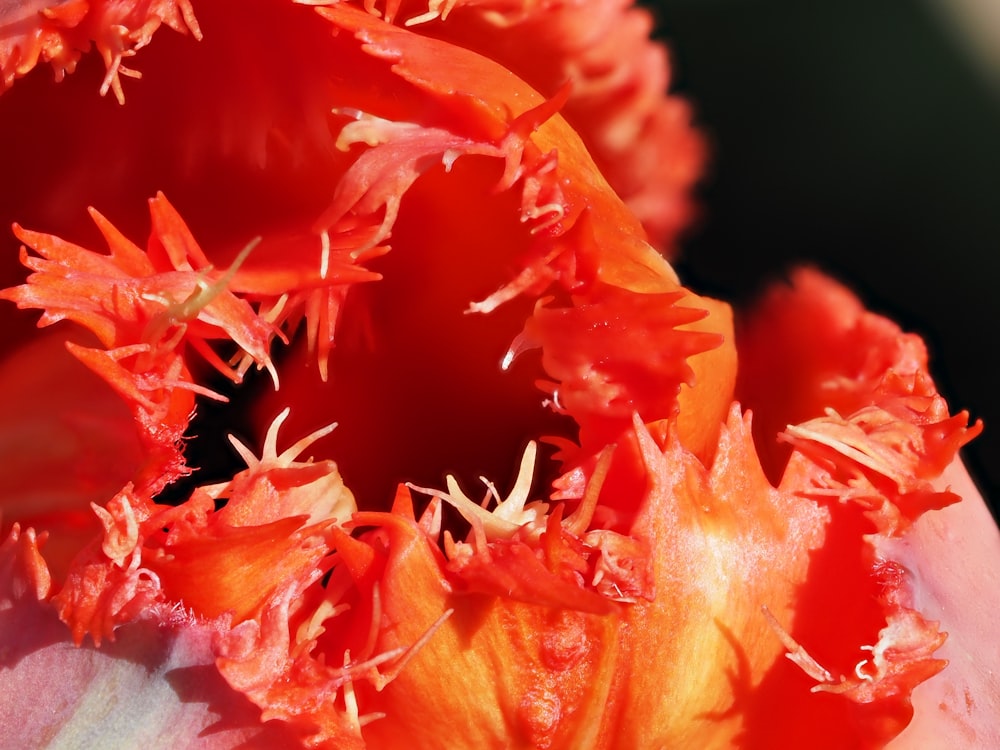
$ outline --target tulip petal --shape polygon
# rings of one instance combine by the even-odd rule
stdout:
[[[691,127],[692,109],[680,98],[665,95],[669,66],[663,47],[649,40],[653,22],[648,11],[617,0],[585,3],[522,3],[451,0],[427,2],[427,11],[417,14],[407,5],[405,17],[400,17],[401,2],[389,0],[382,15],[388,23],[399,22],[412,31],[475,50],[503,65],[546,96],[553,96],[568,80],[571,88],[564,115],[577,131],[611,185],[640,219],[655,245],[672,257],[678,233],[690,222],[693,212],[689,191],[700,175],[706,149],[702,137]],[[373,16],[380,14],[371,0],[363,5]]]
[[[251,748],[286,747],[295,740],[294,734],[277,724],[262,724],[259,711],[221,679],[215,668],[212,641],[216,630],[179,613],[168,621],[141,620],[120,628],[115,643],[99,648],[74,646],[51,605],[45,602],[44,574],[31,529],[21,533],[16,527],[0,547],[0,640],[4,644],[0,664],[5,688],[0,694],[0,734],[23,749],[64,746],[109,747],[162,746],[212,748]]]
[[[120,76],[140,77],[139,73],[125,67],[122,63],[150,42],[153,34],[163,23],[176,31],[200,38],[200,30],[189,0],[154,0],[150,2],[120,2],[75,0],[59,3],[36,0],[28,3],[19,3],[3,8],[0,17],[0,90],[10,87],[16,77],[24,76],[41,61],[51,64],[58,81],[68,72],[73,72],[82,54],[95,45],[105,62],[106,74],[99,91],[103,95],[112,89],[120,103],[125,102]]]
[[[62,588],[52,599],[61,618],[69,625],[77,644],[88,634],[98,645],[102,639],[114,639],[116,629],[146,613],[164,613],[179,605],[205,621],[226,618],[234,625],[259,618],[290,587],[304,589],[321,577],[327,568],[320,562],[330,552],[329,527],[346,520],[356,508],[332,461],[300,462],[294,459],[311,444],[309,437],[278,455],[276,445],[280,418],[272,430],[260,461],[250,457],[250,466],[227,483],[196,489],[188,500],[175,507],[156,505],[128,485],[104,506],[93,505],[104,534],[75,558]],[[253,588],[245,585],[251,578],[257,581]]]
[[[939,621],[948,638],[935,656],[948,660],[948,667],[913,690],[914,718],[908,727],[887,746],[891,750],[908,750],[925,747],[929,738],[942,744],[964,747],[992,747],[1000,743],[1000,733],[995,718],[1000,712],[1000,643],[995,637],[996,613],[1000,604],[1000,592],[989,574],[1000,562],[1000,532],[965,468],[955,461],[934,484],[939,488],[961,495],[963,501],[919,518],[905,537],[890,545],[887,553],[899,559],[914,582],[914,605],[928,617]]]
[[[42,308],[41,327],[68,319],[92,331],[104,348],[85,347],[69,342],[69,350],[117,391],[132,410],[147,459],[135,478],[140,494],[153,495],[186,471],[179,445],[194,407],[193,393],[212,394],[194,382],[183,354],[183,343],[189,343],[232,379],[241,380],[241,374],[224,364],[205,341],[221,337],[235,342],[249,359],[274,372],[267,348],[275,330],[240,299],[224,289],[233,271],[209,282],[209,269],[191,267],[204,264],[204,257],[183,221],[162,195],[150,202],[154,230],[152,243],[171,261],[171,267],[156,270],[148,256],[125,238],[99,214],[92,213],[109,246],[110,254],[102,255],[49,235],[15,229],[20,238],[40,254],[34,258],[22,247],[21,262],[33,271],[26,284],[0,293],[23,308]]]

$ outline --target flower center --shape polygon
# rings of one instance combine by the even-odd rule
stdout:
[[[576,423],[551,411],[535,381],[544,376],[537,351],[520,356],[506,372],[500,365],[530,313],[535,300],[518,298],[487,314],[466,313],[471,303],[487,296],[511,278],[515,269],[511,249],[525,246],[527,232],[517,219],[518,195],[492,193],[501,166],[492,160],[464,156],[448,172],[437,166],[420,178],[406,196],[389,242],[393,250],[366,265],[383,276],[382,280],[351,286],[341,313],[331,357],[329,383],[321,382],[314,359],[300,341],[279,366],[281,390],[272,396],[265,382],[255,407],[257,424],[266,425],[285,403],[292,406],[288,434],[303,434],[335,420],[339,427],[316,446],[324,456],[335,460],[361,507],[386,507],[400,481],[442,487],[445,474],[455,474],[465,486],[473,487],[480,475],[503,484],[512,480],[527,441],[544,436],[576,438]]]

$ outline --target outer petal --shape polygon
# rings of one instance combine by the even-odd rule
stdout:
[[[957,461],[950,466],[936,483],[938,488],[959,494],[963,501],[919,518],[905,537],[889,548],[889,552],[903,563],[913,580],[914,606],[930,618],[939,621],[949,637],[935,656],[949,661],[948,668],[913,690],[914,720],[888,747],[894,750],[918,750],[931,741],[949,746],[985,748],[1000,745],[1000,730],[995,719],[1000,713],[1000,641],[997,637],[996,611],[1000,610],[1000,591],[990,573],[1000,565],[1000,532],[967,472]]]
[[[344,96],[334,117],[349,153],[328,170],[330,206],[319,218],[311,248],[299,230],[280,234],[268,257],[287,249],[296,319],[307,316],[311,337],[329,347],[348,284],[370,278],[358,261],[383,252],[384,239],[425,250],[440,239],[416,222],[403,232],[401,205],[427,186],[432,199],[459,191],[444,172],[468,157],[477,176],[491,175],[524,231],[511,233],[518,252],[492,260],[508,267],[470,310],[486,314],[522,296],[555,295],[531,321],[553,375],[573,395],[574,416],[612,413],[616,429],[592,429],[564,494],[577,503],[564,522],[560,510],[520,523],[506,537],[477,539],[436,548],[439,523],[398,507],[393,514],[361,514],[354,522],[375,529],[354,540],[325,518],[341,506],[325,495],[344,491],[330,462],[285,467],[275,451],[233,482],[199,491],[180,509],[155,509],[150,480],[94,510],[105,532],[77,561],[57,602],[78,635],[107,636],[145,611],[163,618],[183,600],[204,617],[219,616],[218,664],[228,683],[309,742],[359,746],[365,737],[438,745],[443,726],[481,746],[509,742],[566,747],[725,744],[814,746],[881,743],[907,721],[909,688],[942,666],[933,654],[943,635],[915,610],[905,571],[876,555],[918,512],[943,500],[928,484],[969,434],[919,378],[922,365],[906,369],[890,348],[892,328],[857,313],[845,297],[817,283],[821,324],[847,311],[847,326],[820,328],[835,345],[875,330],[880,361],[855,363],[828,383],[825,353],[795,371],[805,412],[790,421],[791,454],[768,461],[770,475],[785,477],[777,491],[766,482],[752,451],[748,422],[734,410],[715,447],[715,418],[729,403],[733,351],[720,360],[726,369],[702,403],[683,358],[729,325],[725,313],[713,308],[703,333],[691,312],[672,319],[675,294],[704,309],[644,241],[633,217],[613,196],[556,108],[502,68],[467,51],[401,31],[358,11],[335,6],[322,12],[339,34],[319,42],[314,22],[307,51],[289,56],[296,63],[349,59],[362,73],[302,75]],[[161,214],[148,258],[113,233],[111,259],[50,238],[39,238],[53,258],[35,259],[46,293],[14,293],[91,327],[119,356],[84,354],[131,402],[146,407],[132,356],[157,353],[151,375],[170,433],[148,437],[172,448],[191,401],[172,403],[168,385],[192,383],[178,343],[223,336],[266,358],[267,329],[244,300],[260,304],[265,323],[281,318],[279,287],[266,272],[223,274],[174,306],[156,298],[205,274],[215,253],[198,250],[178,217]],[[650,368],[626,349],[592,373],[570,351],[588,328],[624,331],[637,316],[653,318],[645,330],[674,355]],[[107,286],[155,276],[160,288],[132,294],[133,305],[87,307],[95,274]],[[686,409],[713,424],[697,441],[671,432],[670,422],[683,393],[694,393]],[[601,509],[589,506],[606,443],[621,437]],[[294,118],[251,122],[246,141],[264,140]],[[763,379],[754,405],[783,417],[772,384]],[[764,379],[776,359],[763,344],[746,349]],[[656,599],[636,573],[651,552]],[[676,670],[664,678],[644,670],[651,654]],[[442,681],[441,669],[461,689],[443,696],[425,687]],[[592,518],[624,509],[606,528],[590,528]],[[27,585],[42,593],[48,586],[34,564]],[[61,271],[56,256],[70,258],[83,279]],[[793,342],[802,332],[794,325],[775,328]],[[649,722],[623,724],[635,707]],[[220,257],[231,258],[231,237],[219,242]],[[461,275],[449,268],[432,289]],[[174,337],[175,312],[188,328]],[[244,572],[262,585],[241,588]],[[473,692],[490,696],[491,702],[469,702]],[[833,397],[840,413],[822,416]],[[510,514],[536,510],[520,501]],[[18,553],[36,560],[30,544]]]
[[[555,408],[572,416],[583,432],[582,440],[603,446],[613,441],[637,411],[647,422],[676,418],[680,410],[679,397],[682,385],[694,386],[694,372],[687,359],[725,344],[724,336],[715,332],[684,330],[684,326],[709,317],[708,309],[685,306],[698,300],[679,291],[659,294],[641,294],[608,285],[595,284],[571,307],[550,307],[539,304],[513,348],[517,350],[532,346],[542,347],[542,365],[556,383],[551,386]],[[688,405],[707,420],[717,417],[707,393],[706,397]]]
[[[375,652],[389,651],[412,644],[436,626],[432,636],[387,687],[356,687],[360,710],[384,712],[388,717],[364,727],[363,736],[381,746],[406,741],[415,747],[434,747],[444,730],[468,747],[517,746],[572,747],[771,747],[788,741],[818,747],[879,747],[902,728],[910,717],[908,698],[912,686],[944,666],[931,655],[943,639],[935,627],[913,612],[907,583],[876,555],[856,506],[830,506],[803,496],[798,483],[810,475],[805,469],[777,490],[769,485],[755,457],[748,422],[735,410],[723,432],[715,463],[709,471],[675,440],[663,451],[639,422],[636,426],[644,465],[634,467],[635,491],[644,496],[632,533],[652,553],[655,596],[600,615],[574,612],[562,601],[560,615],[542,598],[535,604],[454,587],[448,573],[464,581],[466,569],[445,568],[419,525],[403,515],[381,520],[371,513],[357,522],[384,526],[368,538],[381,562],[376,567],[382,623]],[[794,641],[781,622],[819,649],[832,674]],[[442,695],[419,689],[433,677],[462,689]],[[576,689],[582,684],[603,703],[600,717]],[[435,625],[440,612],[454,609],[447,623]],[[874,661],[867,665],[866,644],[875,644]],[[489,699],[470,703],[460,696],[473,693]],[[665,672],[648,669],[651,664],[671,665]],[[511,563],[501,556],[496,563],[501,570]],[[794,663],[780,657],[790,648]],[[821,691],[808,689],[818,679]]]
[[[211,642],[216,629],[199,623],[180,612],[169,622],[140,621],[120,629],[116,643],[101,648],[75,647],[51,605],[38,601],[45,597],[44,570],[31,532],[15,529],[0,546],[0,641],[3,645],[0,667],[4,688],[0,693],[0,732],[7,743],[15,741],[18,748],[159,746],[213,748],[290,746],[291,737],[281,726],[261,724],[259,710],[227,686],[215,670]]]
[[[353,498],[343,485],[333,462],[297,462],[294,458],[311,443],[308,437],[278,456],[275,449],[278,421],[268,440],[262,460],[250,458],[251,466],[225,485],[197,489],[188,500],[175,507],[156,505],[128,484],[106,506],[92,506],[103,527],[103,534],[73,560],[65,583],[53,599],[61,618],[68,624],[78,644],[88,635],[98,644],[103,638],[114,639],[116,628],[151,612],[161,617],[174,606],[189,608],[194,615],[203,619],[229,618],[233,624],[261,619],[274,600],[289,591],[305,589],[327,570],[321,562],[330,550],[329,529],[355,511]]]
[[[948,627],[935,621],[942,612],[923,597],[924,582],[914,570],[942,564],[938,559],[922,560],[914,548],[929,552],[934,546],[916,541],[939,525],[938,514],[965,516],[970,510],[928,510],[956,502],[959,496],[935,479],[954,458],[959,447],[979,431],[980,424],[967,428],[965,413],[951,416],[926,373],[926,355],[922,342],[881,317],[866,312],[849,292],[812,270],[795,273],[792,287],[776,287],[744,327],[741,340],[741,361],[746,361],[737,390],[767,417],[765,429],[755,429],[755,439],[770,471],[783,472],[782,487],[830,504],[834,513],[826,552],[815,560],[817,575],[832,577],[821,599],[805,599],[788,643],[793,657],[822,684],[859,703],[856,711],[876,720],[879,705],[888,710],[880,720],[887,740],[910,719],[909,694],[915,686],[944,667],[944,651],[936,652]],[[773,449],[774,427],[785,421],[799,420],[785,430],[784,438],[793,448],[791,456]],[[765,712],[756,726],[762,737],[772,736],[780,716]],[[793,693],[775,699],[783,717],[798,712]],[[843,563],[844,553],[869,560],[852,575]],[[872,655],[858,659],[852,673],[850,654],[863,644]],[[796,742],[817,742],[807,731],[794,735],[795,724],[786,724]],[[838,725],[845,721],[843,714],[829,713],[822,723]],[[973,678],[959,668],[957,683]],[[872,597],[867,603],[859,594],[867,589]],[[834,707],[815,704],[824,713]]]
[[[384,712],[390,720],[375,721],[364,729],[365,740],[373,747],[409,746],[430,748],[439,746],[444,733],[456,747],[482,748],[591,746],[603,712],[619,648],[615,634],[617,618],[528,604],[489,595],[452,596],[438,559],[416,524],[399,517],[381,531],[388,549],[380,585],[384,626],[379,633],[378,647],[384,649],[411,644],[431,627],[444,609],[455,611],[388,686],[379,692],[359,685],[359,704],[367,709]],[[451,687],[443,691],[426,691],[427,681]]]
[[[635,479],[641,488],[643,473],[648,478],[645,499],[632,531],[650,547],[654,566],[655,596],[652,602],[640,602],[625,610],[619,639],[628,647],[628,657],[619,662],[601,735],[605,747],[723,747],[735,745],[753,719],[754,697],[767,701],[763,678],[781,650],[760,607],[765,606],[777,612],[795,612],[808,575],[811,554],[824,545],[828,516],[825,509],[770,486],[761,471],[749,437],[749,421],[734,409],[723,431],[714,466],[708,471],[673,439],[664,452],[644,429],[637,427],[643,465]],[[670,664],[669,670],[650,669],[653,664]]]
[[[927,369],[927,349],[917,335],[904,333],[894,322],[866,310],[856,296],[816,270],[806,268],[793,271],[789,284],[775,284],[749,314],[743,318],[737,335],[740,363],[736,394],[738,400],[755,413],[754,431],[767,475],[777,483],[790,449],[774,439],[787,426],[823,416],[825,408],[846,416],[872,403],[874,391],[890,369],[899,377],[910,377]]]
[[[685,436],[700,455],[709,456],[718,426],[730,402],[736,361],[730,341],[719,346],[731,325],[728,308],[679,289],[672,269],[644,242],[634,217],[612,194],[577,137],[556,113],[559,98],[548,102],[498,64],[469,51],[393,27],[365,13],[340,5],[321,9],[322,16],[358,41],[372,71],[386,70],[403,93],[419,101],[417,121],[398,120],[397,102],[345,94],[345,101],[363,102],[368,109],[341,130],[341,139],[360,155],[343,177],[320,224],[336,238],[336,227],[347,218],[372,226],[395,247],[380,267],[397,278],[350,291],[342,310],[339,350],[333,349],[331,371],[342,370],[341,381],[355,384],[350,371],[372,364],[375,392],[434,392],[470,390],[448,382],[497,377],[477,370],[447,351],[469,351],[468,360],[488,354],[494,341],[496,360],[507,366],[525,346],[540,345],[550,378],[565,382],[566,392],[580,389],[579,346],[592,326],[616,332],[628,318],[660,304],[662,295],[677,294],[675,315],[657,314],[654,339],[635,343],[665,352],[655,366],[592,373],[592,379],[610,381],[569,413],[580,422],[598,422],[579,461],[584,464],[628,425],[634,408],[649,422],[672,417],[679,394],[690,401],[683,421]],[[359,398],[343,403],[333,394],[330,418],[342,419],[344,444],[337,447],[346,456],[356,449],[346,436],[374,430],[387,395],[363,406],[364,415],[353,417]],[[574,336],[544,335],[544,325],[529,324],[528,335],[511,345],[518,328],[503,333],[523,312],[509,307],[553,293],[553,303],[538,307],[537,320],[566,317]],[[405,436],[413,405],[396,404],[385,422]],[[408,343],[430,330],[457,336],[452,347]],[[430,377],[411,360],[434,361],[440,348],[447,363]],[[307,375],[293,369],[297,392],[319,394],[323,385],[303,383]],[[448,308],[457,303],[489,319],[466,322]],[[514,192],[472,200],[492,173],[496,190]],[[709,388],[689,399],[692,369]],[[396,436],[378,434],[377,446],[391,455]],[[423,282],[439,290],[430,300],[422,292]],[[345,476],[359,471],[345,458]],[[485,238],[479,228],[488,223],[494,230]],[[520,198],[520,218],[510,204]],[[424,456],[424,446],[406,446]],[[499,414],[500,432],[509,415]],[[355,392],[371,390],[358,381]]]

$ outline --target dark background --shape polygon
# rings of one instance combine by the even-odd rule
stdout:
[[[662,0],[655,6],[660,36],[672,46],[674,88],[694,102],[700,127],[709,135],[714,156],[700,196],[704,217],[687,238],[680,270],[686,280],[703,290],[745,303],[767,282],[802,260],[819,266],[858,291],[869,306],[924,336],[931,350],[933,375],[955,411],[965,408],[986,423],[984,434],[964,450],[973,474],[997,512],[1000,493],[1000,389],[996,366],[1000,319],[1000,91],[991,87],[958,36],[929,2],[861,0],[811,3],[794,0]]]

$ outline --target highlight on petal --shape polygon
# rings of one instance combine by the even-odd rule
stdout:
[[[927,375],[923,344],[914,336],[903,336],[891,322],[863,310],[859,301],[834,282],[809,269],[793,275],[793,287],[778,286],[744,328],[741,358],[752,369],[740,375],[743,392],[769,420],[796,415],[800,421],[787,427],[782,436],[793,452],[780,464],[780,453],[768,450],[769,430],[754,430],[755,442],[769,470],[782,471],[779,488],[827,506],[831,514],[827,543],[812,565],[828,581],[821,598],[808,599],[798,608],[793,628],[777,619],[776,633],[799,665],[818,682],[815,690],[838,693],[857,703],[854,713],[886,733],[871,736],[873,748],[887,741],[904,727],[913,713],[907,694],[946,665],[935,653],[945,640],[944,628],[919,611],[920,582],[899,553],[898,540],[905,539],[914,525],[959,498],[934,482],[954,459],[959,448],[982,429],[978,424],[966,428],[967,414],[951,416]],[[774,383],[755,382],[750,374],[775,347],[780,347],[786,364]],[[765,728],[779,716],[765,710],[759,725],[762,736],[817,743],[806,727],[784,726],[780,735]],[[803,697],[786,687],[774,701],[782,717],[805,711]],[[834,704],[815,702],[816,721],[834,725],[844,717]],[[852,573],[843,561],[850,556],[860,557],[864,565]],[[830,747],[843,746],[833,737]],[[766,319],[768,334],[760,327]]]
[[[1000,534],[988,508],[962,464],[955,460],[934,484],[962,496],[962,501],[922,516],[902,539],[885,544],[885,553],[901,561],[913,583],[914,606],[927,617],[936,620],[949,636],[934,656],[949,662],[946,668],[913,690],[914,719],[887,747],[893,750],[916,750],[933,737],[934,741],[970,747],[990,747],[1000,742],[1000,731],[994,719],[1000,709],[1000,677],[994,667],[1000,657],[1000,643],[993,636],[996,630],[996,612],[1000,602],[1000,592],[991,575],[983,575],[1000,556]]]
[[[877,405],[864,408],[845,419],[831,410],[827,416],[798,425],[790,425],[780,437],[827,469],[829,476],[818,481],[814,492],[836,498],[840,502],[854,502],[866,508],[870,516],[881,516],[877,522],[879,529],[890,535],[899,535],[914,519],[927,510],[937,510],[960,499],[954,493],[936,491],[929,481],[943,470],[940,464],[952,461],[959,448],[980,431],[980,424],[970,429],[965,426],[967,419],[962,415],[948,418],[946,406],[942,421],[922,424],[906,420],[906,415],[895,415]],[[943,408],[943,399],[936,395],[928,380],[924,379],[920,385],[929,388]],[[926,411],[916,412],[924,419]]]

